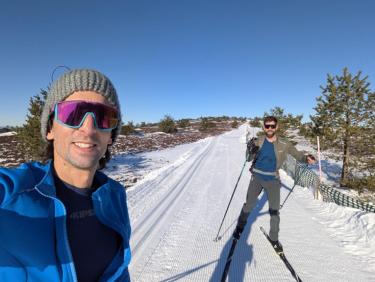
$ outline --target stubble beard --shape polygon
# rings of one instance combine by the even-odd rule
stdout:
[[[276,132],[277,131],[266,131],[266,136],[269,138],[273,138],[275,136]]]
[[[74,167],[78,169],[87,170],[95,169],[96,170],[99,164],[99,160],[101,159],[101,156],[98,154],[94,156],[89,157],[87,156],[74,156],[71,153],[67,155],[66,160]]]
[[[91,155],[79,154],[81,153],[74,152],[74,148],[70,147],[65,153],[62,151],[56,153],[67,163],[71,166],[78,169],[83,170],[97,170],[99,163],[100,159],[104,156],[105,152],[101,152],[102,150],[98,148],[96,153]],[[71,144],[71,146],[76,146],[72,144]],[[57,147],[56,149],[59,151]]]

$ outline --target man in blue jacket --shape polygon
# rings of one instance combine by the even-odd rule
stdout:
[[[115,89],[109,79],[98,71],[87,69],[76,69],[63,74],[49,89],[41,118],[41,130],[43,138],[48,142],[47,150],[50,154],[50,160],[46,165],[34,162],[26,163],[15,169],[0,168],[0,281],[77,281],[81,282],[98,281],[130,281],[128,270],[130,255],[129,239],[131,232],[124,187],[99,171],[110,158],[108,148],[115,140],[121,127],[121,116],[119,100]]]

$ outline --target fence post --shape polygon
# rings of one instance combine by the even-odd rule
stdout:
[[[319,172],[319,180],[321,184],[322,179],[322,175],[321,162],[320,145],[320,143],[319,136],[317,136],[318,155]],[[315,199],[319,199],[319,187],[316,187],[315,191],[314,196]]]

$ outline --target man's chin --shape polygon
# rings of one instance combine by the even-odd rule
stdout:
[[[268,132],[267,131],[266,136],[269,138],[271,138],[275,136],[275,132],[270,133]]]
[[[78,160],[71,160],[70,164],[71,163],[75,168],[82,170],[97,170],[99,162],[99,160],[95,159],[82,159]]]

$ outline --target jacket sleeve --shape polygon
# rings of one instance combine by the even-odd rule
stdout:
[[[307,162],[307,160],[306,155],[302,152],[297,150],[294,145],[290,142],[288,141],[287,149],[287,153],[294,157],[297,161],[302,162]]]
[[[27,166],[24,164],[15,169],[4,168],[0,168],[0,207],[4,205],[4,203],[8,202],[9,199],[13,197],[14,194],[16,194],[24,179],[30,180],[31,179],[29,174],[28,173]],[[32,181],[28,181],[29,183]]]
[[[2,206],[3,200],[5,196],[5,189],[1,183],[1,180],[0,182],[0,207]],[[1,179],[1,175],[0,177]]]
[[[6,169],[2,168],[0,168],[0,207],[2,206],[5,201],[7,201],[7,199],[9,196],[9,189],[12,185],[11,181],[8,176],[6,172]]]

